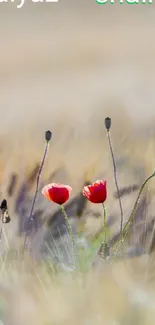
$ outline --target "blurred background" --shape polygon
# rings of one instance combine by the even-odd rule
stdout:
[[[154,4],[148,5],[109,4],[99,5],[93,0],[77,1],[61,0],[57,3],[33,3],[27,0],[21,9],[16,8],[18,3],[0,3],[1,52],[0,59],[0,102],[1,112],[0,145],[1,154],[0,167],[0,195],[2,199],[8,196],[8,184],[13,173],[18,174],[18,187],[41,159],[44,148],[44,130],[51,129],[53,135],[47,160],[43,173],[43,184],[49,180],[70,184],[73,188],[73,196],[77,194],[86,179],[90,182],[98,178],[107,178],[109,195],[108,208],[110,214],[119,209],[118,201],[112,199],[115,189],[110,154],[104,124],[104,118],[109,115],[112,119],[112,127],[111,134],[118,168],[120,187],[129,186],[135,183],[139,186],[147,175],[153,171],[154,165],[155,85],[155,46],[153,40],[155,28],[155,19]],[[135,200],[135,193],[131,193],[131,200],[127,199],[124,205],[127,212]],[[16,191],[14,191],[13,199],[8,199],[13,214]],[[51,211],[51,205],[45,204]],[[95,210],[100,208],[95,206]]]
[[[104,135],[104,118],[107,114],[113,117],[113,127],[119,134],[118,147],[122,142],[132,123],[138,128],[149,120],[153,123],[155,94],[154,89],[154,72],[155,66],[154,62],[155,46],[153,40],[154,31],[155,27],[153,5],[125,5],[114,4],[99,5],[94,1],[59,0],[59,3],[47,4],[26,2],[22,9],[16,9],[16,3],[2,3],[0,9],[1,46],[0,69],[0,89],[1,123],[0,134],[5,143],[5,147],[9,146],[13,149],[27,139],[32,145],[41,144],[42,132],[49,127],[53,132],[53,144],[57,144],[57,150],[62,144],[61,150],[69,151],[71,145],[81,150],[88,142],[99,141]],[[21,151],[26,150],[25,144]]]
[[[72,145],[80,150],[88,143],[98,141],[105,135],[103,119],[107,114],[113,117],[113,126],[119,135],[118,147],[122,142],[132,123],[138,128],[149,120],[153,123],[155,94],[154,89],[154,59],[155,49],[153,38],[155,27],[153,5],[125,5],[114,4],[99,5],[94,1],[60,0],[58,4],[41,4],[28,2],[20,9],[16,9],[16,3],[2,3],[0,9],[1,46],[0,69],[0,84],[1,94],[0,98],[1,116],[0,136],[5,142],[6,151],[8,146],[13,149],[22,143],[22,153],[28,146],[22,141],[29,141],[32,145],[41,144],[42,134],[49,127],[53,132],[53,145],[57,143],[57,151],[68,151]]]
[[[105,277],[98,277],[98,283],[91,275],[87,279],[88,287],[83,291],[84,278],[73,284],[71,279],[62,278],[62,289],[60,297],[54,281],[51,286],[51,276],[44,267],[37,269],[35,264],[29,262],[25,273],[23,265],[19,265],[7,246],[18,250],[20,245],[15,235],[21,226],[22,216],[28,217],[35,187],[34,183],[36,172],[44,150],[44,133],[48,128],[54,133],[42,175],[41,186],[52,181],[70,184],[73,188],[72,198],[76,197],[85,181],[91,182],[99,178],[108,180],[108,199],[106,203],[108,220],[111,225],[111,237],[120,230],[120,210],[116,197],[112,163],[104,123],[105,116],[110,116],[112,120],[111,136],[115,153],[120,189],[127,187],[127,195],[122,196],[122,201],[125,221],[128,218],[136,198],[138,189],[144,180],[154,169],[155,145],[155,47],[154,39],[155,27],[155,6],[146,4],[130,5],[126,3],[120,5],[118,1],[114,4],[98,5],[95,0],[61,0],[57,3],[50,4],[27,1],[21,9],[17,9],[18,0],[13,3],[0,3],[0,118],[0,199],[7,199],[12,222],[5,227],[7,237],[3,236],[4,245],[2,249],[11,260],[11,264],[2,259],[0,295],[8,302],[3,318],[3,301],[0,300],[0,319],[4,320],[4,325],[27,325],[27,318],[23,317],[25,311],[29,317],[29,324],[50,324],[55,325],[68,324],[103,324],[103,319],[108,325],[152,324],[155,297],[149,286],[147,293],[133,279],[133,265],[129,269],[119,262],[111,273],[105,271]],[[154,180],[150,180],[137,213],[137,221],[144,224],[136,228],[130,245],[144,247],[154,223]],[[84,231],[87,239],[101,231],[103,224],[103,216],[102,207],[88,203],[88,208],[84,215]],[[38,221],[43,217],[52,218],[57,206],[45,200],[39,192],[35,213]],[[135,270],[140,269],[146,280],[148,263],[146,259],[141,261],[138,267],[134,259]],[[35,248],[41,245],[44,233],[41,229],[32,239]],[[53,231],[58,228],[57,220],[63,221],[56,216],[52,225]],[[61,252],[67,265],[66,252],[62,243]],[[70,217],[74,217],[75,209],[68,212]],[[136,184],[135,190],[128,189]],[[10,186],[14,176],[15,184]],[[95,246],[95,256],[99,247]],[[20,222],[17,226],[17,214]],[[153,280],[154,271],[151,275]]]
[[[104,124],[104,119],[107,115],[112,117],[112,127],[111,134],[119,171],[119,175],[122,186],[136,181],[140,182],[153,170],[154,154],[155,78],[154,70],[155,46],[153,40],[155,28],[155,21],[154,4],[150,5],[107,4],[99,5],[93,0],[77,1],[61,0],[57,3],[50,4],[26,2],[21,9],[16,9],[17,3],[0,3],[1,54],[0,59],[0,89],[1,125],[0,130],[1,168],[1,197],[5,195],[5,185],[11,173],[18,173],[21,181],[41,159],[44,146],[44,131],[48,129],[52,130],[53,136],[47,161],[44,170],[43,177],[48,176],[58,170],[54,180],[69,183],[73,186],[73,196],[77,192],[87,177],[91,181],[97,177],[108,178],[110,193],[114,190],[111,160]]]

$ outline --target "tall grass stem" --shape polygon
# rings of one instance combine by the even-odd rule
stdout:
[[[42,171],[45,161],[49,146],[49,142],[47,142],[45,146],[44,154],[43,157],[38,173],[36,183],[36,188],[30,212],[28,219],[28,227],[25,234],[23,249],[23,255],[25,250],[25,249],[27,242],[28,233],[29,233],[31,227],[31,223],[33,220],[33,213],[36,201],[39,188],[39,183]]]
[[[105,253],[107,245],[107,226],[106,213],[106,209],[104,203],[103,204],[104,218],[104,226],[103,235],[104,239],[103,237],[103,242],[101,256],[104,260],[105,258]]]
[[[129,228],[133,221],[136,213],[137,207],[139,203],[142,193],[145,187],[149,180],[155,177],[155,172],[153,172],[143,183],[139,190],[139,192],[136,200],[134,205],[130,216],[123,229],[121,234],[118,239],[115,245],[114,246],[114,254],[116,257],[119,252],[120,247],[122,242],[123,244],[127,236]]]
[[[120,229],[120,233],[122,233],[123,227],[123,210],[121,200],[119,187],[117,177],[117,170],[116,165],[114,152],[111,138],[110,133],[109,129],[108,131],[107,129],[107,134],[110,150],[112,158],[113,166],[113,168],[115,183],[117,191],[117,194],[119,201],[120,210],[121,214]]]
[[[75,265],[76,259],[76,255],[75,246],[75,242],[72,230],[72,226],[71,225],[68,217],[64,207],[63,205],[59,206],[61,207],[61,210],[67,225],[68,230],[70,237],[72,245],[72,250],[74,262]]]

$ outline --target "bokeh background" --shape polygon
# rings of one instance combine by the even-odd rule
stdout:
[[[71,149],[75,148],[73,156],[81,161],[88,157],[87,147],[91,147],[93,151],[97,141],[99,151],[100,141],[105,136],[104,125],[104,118],[107,114],[113,116],[113,132],[118,134],[117,142],[119,147],[132,132],[129,126],[133,125],[138,129],[150,119],[153,124],[154,112],[154,54],[155,50],[152,38],[154,34],[154,5],[141,5],[115,4],[97,5],[95,1],[74,1],[60,0],[58,4],[42,4],[27,2],[22,9],[16,9],[16,3],[2,3],[0,9],[1,47],[0,70],[1,137],[5,142],[5,150],[10,145],[10,150],[22,145],[18,153],[27,155],[30,148],[24,141],[28,141],[41,150],[42,133],[49,127],[53,132],[53,159],[62,157],[62,152],[68,162]]]
[[[0,118],[0,199],[7,198],[12,220],[5,232],[13,239],[17,229],[17,221],[15,207],[23,184],[36,165],[41,160],[44,148],[44,131],[50,129],[53,135],[41,182],[42,187],[49,180],[70,184],[73,188],[73,197],[79,192],[85,180],[92,181],[98,178],[107,178],[108,184],[107,214],[115,218],[111,230],[114,234],[119,231],[120,217],[118,201],[114,196],[115,188],[111,158],[104,125],[104,118],[109,115],[112,119],[111,135],[115,152],[120,188],[136,184],[138,188],[143,181],[154,169],[155,143],[155,45],[154,41],[155,25],[155,4],[120,5],[117,0],[115,4],[98,5],[94,0],[60,0],[57,4],[33,3],[27,0],[22,9],[16,9],[17,3],[0,3]],[[1,290],[8,304],[4,318],[4,325],[25,325],[28,321],[23,316],[25,312],[29,314],[29,324],[49,324],[52,318],[54,324],[103,324],[103,320],[110,324],[152,324],[154,303],[154,293],[146,292],[136,287],[135,282],[129,278],[122,264],[113,272],[96,282],[96,278],[88,278],[88,290],[83,294],[83,285],[77,288],[77,283],[62,281],[62,290],[59,298],[57,288],[45,270],[38,270],[30,264],[27,278],[20,265],[18,272],[11,263],[11,272],[7,272],[3,261]],[[147,222],[154,219],[154,180],[152,180],[146,190],[143,203],[139,212],[139,221]],[[87,237],[98,232],[103,225],[102,207],[90,205],[91,215],[85,218],[85,233]],[[138,192],[132,191],[122,198],[125,219],[128,217]],[[37,203],[37,209],[44,208],[45,215],[53,212],[58,208],[40,197]],[[12,195],[8,197],[8,186],[13,172],[17,175],[17,184]],[[28,214],[34,189],[34,185],[28,189],[27,205],[23,213]],[[139,242],[138,229],[131,244]],[[93,212],[101,213],[98,218],[94,218]],[[144,270],[143,260],[139,270]],[[48,305],[52,300],[53,309]]]
[[[150,5],[107,4],[99,5],[94,1],[59,0],[59,3],[51,4],[26,2],[22,9],[16,9],[17,3],[2,3],[0,9],[1,49],[0,64],[0,85],[1,93],[0,97],[1,117],[0,137],[1,149],[1,197],[5,197],[9,177],[13,172],[18,173],[20,183],[35,164],[40,162],[44,146],[44,131],[48,129],[52,130],[53,136],[48,157],[42,178],[56,172],[54,180],[69,183],[73,186],[73,196],[78,192],[86,177],[91,181],[99,177],[108,178],[109,190],[111,197],[115,188],[113,178],[111,160],[104,124],[104,119],[107,115],[112,117],[112,129],[111,134],[118,167],[121,186],[131,185],[136,182],[140,183],[154,168],[154,120],[155,91],[154,65],[155,49],[153,38],[155,28],[154,11],[154,4]],[[113,209],[113,202],[109,208]]]

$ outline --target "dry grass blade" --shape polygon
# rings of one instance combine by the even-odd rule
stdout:
[[[15,192],[18,179],[18,175],[14,173],[11,175],[11,176],[9,185],[7,191],[7,193],[9,197],[13,196],[14,192]]]

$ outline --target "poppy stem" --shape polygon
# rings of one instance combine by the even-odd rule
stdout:
[[[44,152],[43,158],[38,172],[36,184],[36,188],[34,196],[32,203],[31,209],[30,212],[28,219],[28,227],[26,231],[25,236],[23,248],[23,255],[25,250],[25,249],[27,241],[27,238],[30,230],[31,224],[31,223],[33,220],[33,212],[35,204],[36,201],[39,188],[39,183],[41,174],[45,161],[48,150],[49,144],[49,142],[47,141]]]
[[[107,130],[107,133],[109,145],[112,158],[113,166],[114,175],[115,183],[117,191],[117,197],[118,195],[120,209],[121,215],[120,229],[120,233],[122,234],[123,228],[123,210],[122,206],[120,193],[117,177],[117,172],[115,158],[114,152],[112,144],[111,135],[110,137],[110,132],[111,131]]]
[[[107,245],[107,226],[106,213],[106,209],[104,203],[101,205],[103,205],[104,217],[104,225],[103,238],[104,236],[103,242],[101,256],[104,260],[105,258],[105,253]]]
[[[64,206],[62,205],[60,205],[62,213],[66,222],[70,237],[72,245],[73,258],[75,259],[75,242],[73,234],[71,225],[69,221],[69,219],[65,210]]]
[[[125,243],[124,242],[127,236],[129,228],[131,225],[134,219],[136,213],[137,207],[139,203],[142,193],[146,185],[151,178],[155,177],[155,172],[153,172],[143,183],[139,190],[139,192],[133,208],[131,214],[122,231],[122,233],[114,246],[114,252],[116,257],[119,252],[121,243]]]

